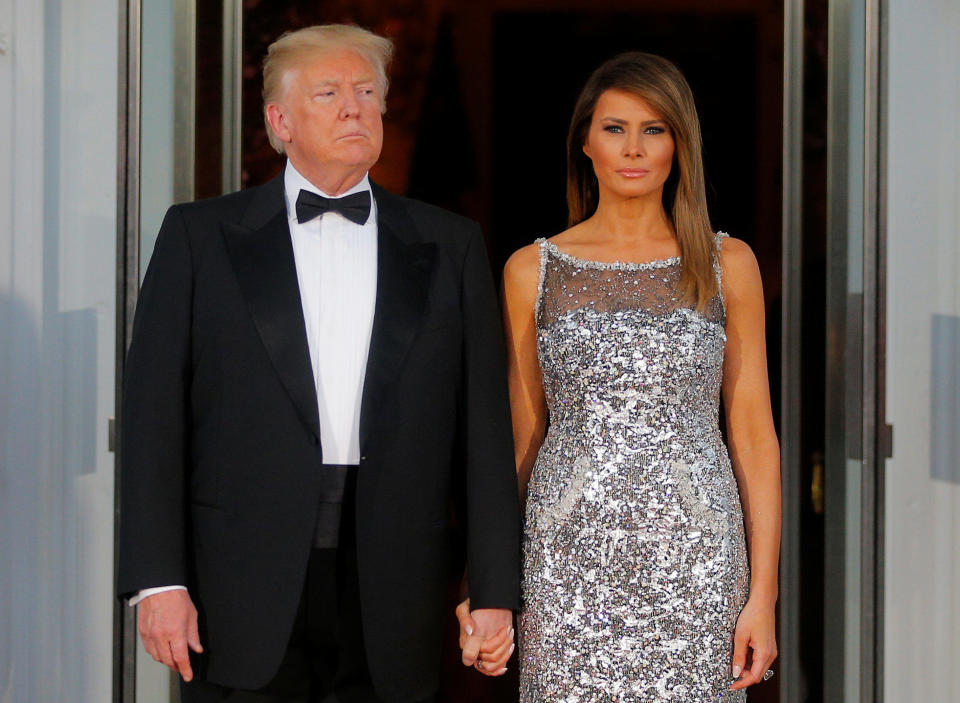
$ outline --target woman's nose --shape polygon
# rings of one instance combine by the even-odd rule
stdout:
[[[624,152],[625,156],[632,158],[636,158],[644,155],[643,135],[630,135],[626,141]]]

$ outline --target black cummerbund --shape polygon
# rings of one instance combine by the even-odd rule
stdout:
[[[314,541],[314,548],[336,548],[339,543],[341,528],[341,519],[353,519],[354,510],[348,509],[344,515],[343,505],[347,504],[351,509],[355,497],[357,470],[357,465],[342,465],[324,464],[320,469],[320,489],[318,510]]]

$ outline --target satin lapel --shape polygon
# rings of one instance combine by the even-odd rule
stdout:
[[[436,251],[435,244],[415,241],[415,226],[402,210],[394,196],[375,186],[374,193],[377,200],[378,222],[378,266],[376,302],[372,333],[362,397],[359,434],[361,453],[365,453],[368,442],[390,384],[400,372],[419,327],[427,298]]]
[[[272,216],[256,201],[242,223],[260,225],[253,229],[240,225],[225,224],[223,228],[228,252],[243,295],[260,336],[275,369],[306,428],[319,437],[319,421],[315,382],[310,360],[293,251],[285,209],[283,205],[282,186],[278,193],[279,209],[274,206]]]

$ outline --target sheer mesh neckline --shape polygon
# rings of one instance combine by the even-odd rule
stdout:
[[[545,238],[540,238],[536,241],[542,244],[550,250],[552,254],[569,263],[586,268],[593,268],[603,270],[628,270],[632,271],[643,270],[651,270],[673,266],[680,264],[681,256],[675,256],[643,262],[612,261],[608,262],[583,258],[567,253]]]
[[[540,249],[536,317],[538,326],[542,331],[558,320],[578,310],[588,314],[603,314],[627,311],[642,311],[661,317],[671,314],[681,309],[693,309],[684,300],[679,288],[682,275],[682,258],[678,256],[644,262],[600,261],[581,258],[563,251],[553,243],[542,237],[536,240]],[[719,260],[719,242],[726,234],[716,233],[717,250],[713,257],[713,266],[718,285],[717,293],[699,313],[710,322],[722,323],[725,316]]]
[[[605,270],[627,270],[631,271],[642,270],[651,270],[673,266],[680,264],[682,259],[679,255],[671,257],[656,259],[644,262],[636,262],[614,261],[609,262],[582,258],[561,250],[558,246],[544,237],[540,237],[535,241],[549,249],[557,257],[569,263],[583,267]],[[725,232],[719,231],[715,235],[716,242],[730,235]]]

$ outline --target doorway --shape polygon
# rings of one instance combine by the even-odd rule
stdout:
[[[703,128],[710,214],[714,226],[748,242],[758,257],[764,282],[771,389],[784,451],[784,527],[777,677],[750,692],[751,702],[837,700],[835,646],[848,646],[841,615],[859,607],[847,585],[837,591],[835,569],[848,573],[844,550],[829,552],[851,529],[850,497],[834,488],[838,455],[826,446],[826,413],[844,400],[826,396],[845,370],[829,363],[828,312],[828,242],[843,234],[828,231],[830,174],[841,167],[830,160],[831,126],[844,117],[831,114],[830,91],[839,68],[831,64],[831,42],[855,53],[836,32],[838,11],[855,5],[834,0],[809,0],[803,3],[762,0],[676,0],[667,8],[650,0],[482,0],[463,4],[443,0],[310,3],[303,1],[225,3],[221,0],[165,0],[170,10],[157,19],[130,11],[135,22],[163,22],[165,74],[147,72],[137,90],[149,100],[152,80],[169,88],[168,151],[156,144],[130,169],[160,174],[170,202],[210,196],[266,182],[283,168],[263,133],[259,66],[268,44],[287,29],[323,22],[352,21],[398,40],[385,125],[385,150],[371,177],[390,190],[444,206],[481,222],[495,273],[516,248],[565,228],[565,143],[567,123],[578,89],[595,66],[621,50],[638,49],[666,55],[680,66],[694,88]],[[127,688],[120,700],[151,703],[176,699],[176,686],[133,645],[129,613],[117,641]],[[455,622],[451,616],[443,699],[458,703],[486,700],[513,701],[516,679],[480,679],[458,665]],[[129,310],[157,225],[133,217],[125,238],[140,257],[128,258]],[[150,687],[134,686],[132,668]],[[517,208],[518,194],[537,208]],[[150,38],[150,27],[137,25],[138,34]],[[139,39],[130,38],[131,51],[140,52]],[[127,181],[139,197],[139,179]],[[147,162],[162,154],[156,169]]]

